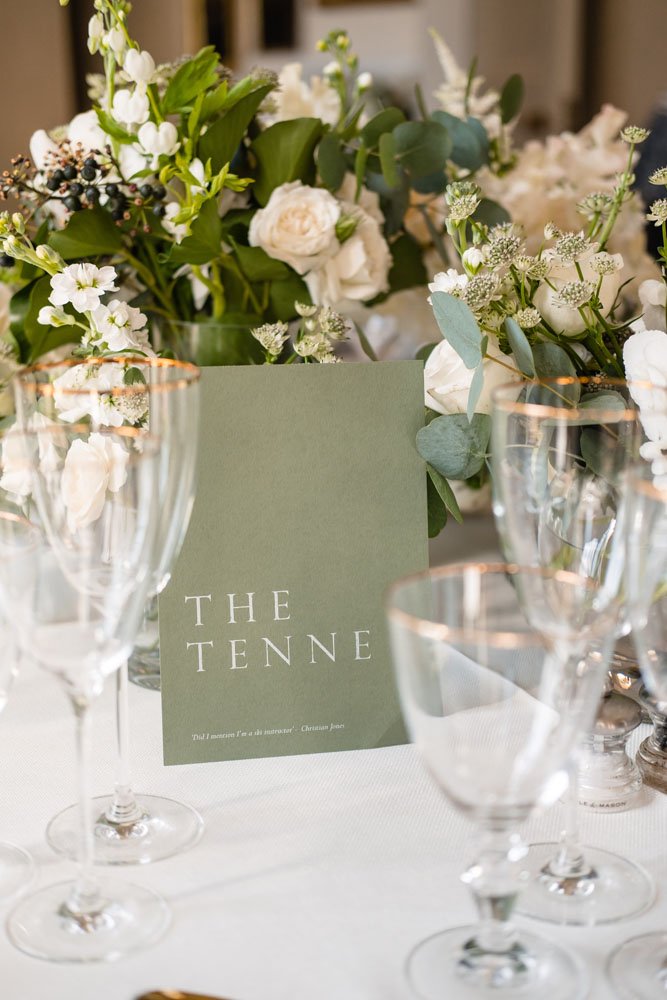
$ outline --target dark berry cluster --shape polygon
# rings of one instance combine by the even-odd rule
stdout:
[[[18,195],[26,185],[31,175],[31,163],[27,157],[20,155],[15,157],[11,160],[10,169],[5,169],[0,175],[0,200],[4,201],[11,195]]]
[[[84,154],[80,147],[69,148],[67,144],[62,144],[61,153],[46,170],[45,186],[55,197],[59,198],[70,212],[75,212],[86,206],[94,206],[100,202],[100,184],[110,169],[108,165],[100,165],[94,154]]]

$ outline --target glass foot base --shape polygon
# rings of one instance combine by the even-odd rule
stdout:
[[[470,926],[450,929],[434,935],[415,947],[407,960],[407,975],[414,993],[422,1000],[470,1000],[494,996],[532,1000],[544,994],[551,1000],[582,1000],[587,995],[588,985],[586,978],[576,959],[550,942],[528,933],[520,933],[521,946],[513,949],[510,963],[486,955],[484,962],[479,961],[473,941],[480,928]]]
[[[199,813],[188,805],[163,797],[139,794],[135,799],[142,814],[134,822],[112,823],[105,816],[112,803],[111,795],[92,799],[93,813],[96,817],[94,828],[94,855],[96,864],[109,865],[126,865],[150,863],[167,858],[190,848],[199,840],[203,831],[203,821]],[[57,853],[72,859],[76,858],[80,823],[78,806],[70,806],[54,817],[47,827],[46,835],[48,843]]]
[[[128,675],[130,682],[145,689],[157,691],[161,690],[160,668],[159,645],[151,649],[140,650],[135,649],[128,662]]]
[[[20,950],[33,957],[56,962],[86,963],[117,960],[130,953],[144,949],[162,937],[170,924],[170,911],[165,901],[151,890],[130,884],[101,880],[102,903],[97,911],[75,919],[65,907],[75,883],[65,882],[49,886],[23,899],[10,914],[7,923],[7,932],[12,943]]]
[[[531,918],[564,925],[587,926],[610,923],[630,918],[646,910],[655,899],[655,889],[652,879],[644,869],[620,856],[603,850],[586,846],[581,850],[593,875],[570,878],[559,878],[549,873],[548,867],[557,855],[558,847],[557,843],[531,844],[523,864],[529,871],[531,876],[517,901],[516,912]]]
[[[0,901],[9,900],[28,887],[35,876],[35,865],[29,854],[21,848],[11,844],[2,842],[0,846]]]
[[[667,995],[667,933],[657,932],[639,936],[625,942],[610,955],[607,964],[607,975],[619,1000],[663,1000]]]

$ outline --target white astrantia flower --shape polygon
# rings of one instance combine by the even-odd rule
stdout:
[[[138,49],[131,48],[126,52],[123,68],[128,77],[136,84],[151,84],[155,75],[156,67],[152,56],[146,51],[142,51]]]
[[[667,220],[667,199],[663,198],[653,202],[650,207],[650,211],[646,216],[647,221],[652,221],[657,226],[662,226]]]
[[[81,364],[70,367],[53,381],[54,403],[59,415],[60,419],[68,423],[76,423],[89,417],[96,425],[121,426],[125,420],[123,413],[118,408],[118,394],[113,395],[113,390],[125,388],[124,373],[122,365],[110,364],[96,366]]]
[[[144,85],[137,85],[134,90],[124,89],[117,91],[113,99],[111,110],[112,117],[122,125],[131,126],[139,126],[148,121],[150,114],[149,100]]]
[[[298,180],[278,186],[272,193],[265,207],[255,212],[249,227],[249,242],[251,246],[259,246],[271,257],[285,262],[301,275],[323,266],[338,251],[340,244],[336,235],[336,224],[341,214],[341,205],[329,191],[304,185]]]
[[[157,125],[153,122],[147,121],[139,129],[137,135],[138,141],[143,151],[152,158],[151,164],[152,170],[157,167],[160,155],[172,156],[180,147],[180,142],[178,138],[178,132],[175,125],[169,121],[165,121]]]
[[[307,334],[294,344],[294,349],[296,353],[303,357],[309,357],[317,355],[324,348],[328,349],[327,341],[320,334]]]
[[[139,310],[120,300],[114,299],[106,305],[99,305],[94,311],[92,316],[95,328],[99,336],[93,339],[91,343],[98,340],[106,344],[108,350],[112,352],[124,351],[133,349],[152,355],[153,351],[150,347],[146,326],[147,322],[146,316]]]
[[[429,283],[428,288],[431,293],[438,292],[444,292],[461,299],[470,278],[465,274],[461,274],[451,267],[445,272],[439,272],[434,276],[433,281]],[[431,302],[430,296],[428,301]]]
[[[620,137],[624,142],[638,144],[643,142],[648,138],[651,133],[648,129],[634,125],[630,125],[622,129],[620,133]]]
[[[554,256],[548,257],[549,250],[541,260],[548,262],[548,281],[542,280],[533,297],[533,304],[539,311],[548,324],[557,332],[567,336],[575,336],[582,333],[586,328],[586,319],[582,316],[574,302],[577,297],[573,291],[572,305],[565,305],[560,293],[565,285],[581,283],[579,270],[583,276],[583,282],[596,289],[600,279],[591,262],[596,253],[593,247],[588,254],[575,263],[564,263]],[[601,306],[601,314],[606,317],[613,307],[621,282],[621,272],[617,270],[612,273],[603,276],[598,293]]]
[[[115,269],[110,266],[98,267],[89,263],[70,264],[60,273],[53,276],[50,281],[52,290],[48,300],[55,306],[72,305],[75,310],[82,313],[92,311],[99,305],[102,295],[106,292],[118,290],[114,282],[117,276]]]
[[[470,194],[465,194],[455,199],[450,203],[449,208],[448,219],[455,223],[459,223],[467,219],[474,214],[479,204],[479,199],[476,195]]]
[[[517,311],[513,317],[520,327],[525,330],[527,329],[531,329],[539,325],[542,320],[542,318],[538,310],[532,307],[528,307]]]
[[[99,433],[91,433],[88,440],[78,439],[73,441],[65,459],[62,475],[61,494],[66,508],[69,531],[76,531],[93,523],[100,517],[107,497],[107,492],[115,493],[122,488],[127,478],[128,452],[118,443]]]
[[[593,295],[595,290],[594,286],[591,282],[581,281],[575,281],[567,282],[561,286],[554,301],[557,307],[562,308],[566,308],[577,309],[589,302]]]
[[[591,249],[598,249],[584,236],[583,232],[576,233],[572,232],[567,232],[559,235],[556,240],[554,250],[559,259],[565,263],[572,263],[581,259],[585,256],[590,255]]]
[[[283,347],[289,336],[288,325],[283,322],[277,322],[272,324],[264,324],[257,328],[251,330],[252,335],[271,356],[275,357],[279,356],[282,351]]]
[[[649,182],[654,185],[667,186],[667,167],[663,167],[659,168],[652,172],[649,177]]]
[[[603,276],[609,275],[621,270],[624,266],[623,257],[619,254],[610,254],[603,251],[594,254],[590,259],[590,266],[598,275]]]

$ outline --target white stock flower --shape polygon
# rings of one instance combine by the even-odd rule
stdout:
[[[63,469],[61,487],[63,501],[67,510],[68,527],[72,531],[76,531],[93,523],[101,516],[108,492],[114,493],[121,489],[127,478],[128,453],[121,445],[98,433],[92,433],[87,441],[80,439],[73,441],[66,456]]]
[[[310,86],[302,79],[302,67],[300,63],[288,63],[281,69],[278,79],[279,88],[271,95],[270,110],[261,114],[262,122],[266,126],[282,121],[305,117],[318,118],[328,125],[336,125],[341,115],[341,104],[339,95],[326,78],[311,77]]]
[[[594,260],[596,248],[592,247],[577,263],[584,277],[581,281],[576,263],[563,263],[551,257],[548,281],[541,282],[533,298],[533,304],[555,331],[566,336],[575,336],[586,330],[586,321],[575,305],[562,304],[561,293],[567,293],[569,286],[589,284],[596,288],[600,277],[595,268]],[[620,269],[602,277],[599,293],[602,315],[607,316],[613,305],[621,283]],[[612,258],[622,267],[623,261],[619,254]]]
[[[177,129],[173,123],[166,121],[162,122],[158,125],[148,120],[139,129],[137,135],[140,146],[144,152],[152,157],[152,168],[156,167],[160,155],[172,156],[180,146]]]
[[[347,300],[368,301],[388,288],[388,276],[392,261],[390,250],[377,221],[365,212],[351,204],[343,203],[343,211],[353,213],[357,220],[355,231],[340,247],[337,253],[326,261],[323,266],[307,274],[305,280],[313,302],[323,305],[334,306]]]
[[[460,299],[469,281],[467,274],[461,274],[451,267],[445,272],[439,272],[434,276],[433,281],[429,283],[428,288],[431,293],[438,292],[444,292],[455,296]],[[430,296],[428,301],[431,301]]]
[[[667,450],[667,405],[665,401],[667,393],[667,334],[662,330],[642,330],[632,335],[625,343],[623,349],[623,356],[626,378],[630,382],[636,384],[630,386],[631,395],[640,408],[642,423],[649,439],[654,442],[660,442]],[[655,392],[648,386],[637,385],[638,382],[647,382],[658,388]]]
[[[424,370],[425,403],[427,407],[442,414],[466,413],[471,384],[474,376],[474,369],[467,368],[455,349],[446,340],[442,340],[433,350],[426,362]],[[491,392],[499,385],[513,381],[517,381],[517,396],[519,391],[518,384],[522,378],[520,373],[513,375],[506,366],[512,367],[512,359],[502,354],[496,343],[490,341],[487,350],[488,358],[483,361],[484,385],[474,412],[489,414],[491,409]]]
[[[153,354],[149,344],[146,326],[147,322],[146,316],[138,309],[130,306],[124,301],[114,299],[107,305],[100,305],[93,311],[93,320],[99,337],[95,337],[93,342],[98,340],[106,344],[109,351],[115,352],[129,350],[138,350],[148,354]]]
[[[114,281],[117,277],[115,269],[110,266],[98,267],[89,263],[67,265],[64,271],[53,276],[50,281],[52,290],[48,300],[55,306],[63,306],[69,303],[80,313],[94,310],[99,305],[101,297],[106,291],[117,291]]]
[[[148,121],[150,113],[149,101],[144,86],[138,84],[133,91],[125,89],[117,91],[112,102],[111,114],[116,121],[126,126],[141,125]]]
[[[335,227],[341,213],[341,205],[331,193],[324,189],[318,189],[303,185],[299,180],[279,186],[273,191],[267,205],[255,213],[249,227],[249,242],[251,246],[259,246],[272,258],[284,261],[301,275],[321,266],[338,251],[340,245],[336,236]]]
[[[152,56],[146,51],[130,48],[126,54],[123,66],[124,71],[133,82],[137,84],[150,84],[153,80],[156,68],[155,63]]]
[[[122,365],[110,364],[95,366],[83,364],[71,366],[53,381],[54,404],[62,420],[68,423],[76,423],[88,417],[97,425],[120,426],[124,423],[124,416],[118,405],[120,397],[118,393],[114,396],[113,391],[125,387]]]

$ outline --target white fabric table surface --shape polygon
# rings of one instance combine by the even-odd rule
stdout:
[[[164,895],[173,909],[173,923],[165,938],[150,949],[110,965],[59,965],[28,958],[13,948],[0,930],[0,996],[5,1000],[130,1000],[151,988],[180,988],[238,1000],[409,1000],[411,994],[404,975],[404,959],[415,943],[440,929],[475,920],[469,892],[457,877],[471,857],[472,827],[445,803],[422,769],[412,747],[173,767],[162,766],[160,695],[130,686],[135,790],[181,798],[200,810],[207,826],[201,842],[187,853],[152,865],[106,868],[105,874],[148,885]],[[54,679],[33,667],[20,676],[0,722],[1,789],[0,838],[25,846],[38,862],[37,886],[59,881],[72,875],[73,865],[57,858],[43,839],[47,820],[75,799],[73,717],[65,697]],[[646,788],[634,809],[614,816],[581,811],[585,841],[623,853],[644,865],[658,882],[658,901],[640,918],[597,929],[565,929],[518,920],[576,952],[590,972],[592,1000],[612,997],[603,975],[603,962],[611,947],[640,932],[667,928],[667,906],[659,886],[667,886],[667,797]],[[114,734],[113,681],[95,707],[94,794],[104,794],[112,788]],[[562,811],[557,807],[532,821],[524,832],[532,842],[556,838]]]

